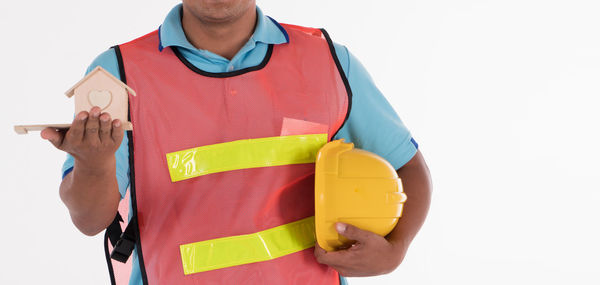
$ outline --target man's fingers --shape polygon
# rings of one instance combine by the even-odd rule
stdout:
[[[107,113],[102,113],[99,118],[100,123],[100,127],[99,134],[100,140],[103,144],[112,143],[113,143],[111,131],[112,131],[111,120],[110,115]]]
[[[328,252],[322,248],[316,243],[314,253],[315,257],[319,263],[328,265],[334,267],[344,263],[347,258],[348,252],[344,251],[338,251]]]
[[[375,233],[363,230],[351,225],[343,223],[336,223],[336,229],[338,233],[351,240],[354,240],[360,242],[365,242],[374,236],[378,236]]]
[[[98,132],[99,132],[100,124],[99,125],[100,108],[98,107],[94,107],[90,110],[89,117],[85,126],[85,130],[84,139],[85,140],[93,144],[98,144],[100,140]]]
[[[41,133],[41,137],[51,142],[57,149],[61,149],[62,151],[62,144],[64,137],[64,132],[62,132],[53,128],[45,128]]]
[[[119,145],[121,144],[124,134],[123,126],[120,120],[119,119],[115,119],[112,123],[112,138],[115,143]]]
[[[320,263],[329,265],[333,267],[347,266],[352,258],[356,258],[356,254],[365,249],[361,244],[367,244],[369,240],[373,240],[373,238],[383,238],[374,233],[360,229],[351,225],[343,223],[336,223],[336,229],[338,233],[351,240],[359,242],[355,245],[350,245],[346,248],[337,250],[332,252],[327,252],[316,243],[314,253],[317,260]]]
[[[321,247],[320,246],[318,243],[315,243],[315,247],[314,254],[317,258],[326,254],[327,254],[327,251]]]
[[[80,142],[83,138],[83,137],[85,130],[85,125],[89,116],[88,112],[84,111],[78,113],[73,121],[73,122],[70,128],[67,133],[67,138],[68,136],[69,141],[76,142]]]

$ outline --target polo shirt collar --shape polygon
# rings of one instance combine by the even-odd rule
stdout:
[[[198,50],[187,39],[183,30],[181,22],[182,10],[182,4],[178,4],[170,11],[163,23],[159,28],[159,39],[160,37],[159,50],[162,51],[165,47],[174,46],[185,48],[191,50]],[[257,5],[256,9],[257,13],[257,22],[255,30],[249,41],[260,42],[267,44],[280,44],[289,42],[289,38],[287,33],[283,27],[276,21],[270,17],[264,15],[260,8]]]

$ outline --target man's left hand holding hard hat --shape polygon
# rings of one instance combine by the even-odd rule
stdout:
[[[159,70],[143,64],[155,64],[135,58],[148,42],[161,41],[160,49],[148,48],[148,54],[155,54],[173,67],[173,74],[180,72],[193,80],[201,74],[201,83],[225,80],[230,83],[218,84],[213,88],[227,88],[226,100],[240,100],[244,90],[233,88],[240,82],[242,88],[267,85],[264,90],[277,90],[277,77],[286,80],[284,70],[293,65],[299,52],[319,56],[330,50],[334,57],[315,57],[315,63],[331,66],[325,70],[339,69],[342,75],[328,74],[332,78],[320,83],[334,91],[349,87],[335,54],[334,46],[325,31],[278,24],[272,19],[263,16],[253,0],[221,1],[183,0],[181,22],[187,41],[195,48],[232,61],[256,35],[255,29],[268,29],[269,24],[285,34],[284,44],[270,43],[260,67],[237,71],[227,70],[219,75],[189,67],[190,63],[178,49],[162,47],[165,35],[149,35],[115,49],[122,69],[138,94],[132,106],[133,135],[129,137],[130,151],[136,146],[135,158],[130,157],[136,176],[131,178],[140,193],[152,188],[151,183],[156,176],[171,177],[166,185],[173,185],[172,196],[179,201],[176,208],[163,210],[174,212],[161,226],[175,227],[181,222],[193,222],[195,215],[211,205],[194,208],[186,198],[192,188],[209,183],[216,188],[231,183],[248,187],[281,183],[278,189],[291,189],[280,193],[275,189],[267,196],[249,190],[237,192],[233,197],[220,193],[227,203],[241,207],[256,208],[256,214],[232,213],[222,229],[199,223],[204,238],[197,239],[189,228],[174,228],[176,240],[185,240],[172,248],[156,249],[158,243],[153,243],[147,212],[139,209],[155,195],[133,201],[133,211],[138,210],[136,233],[136,262],[142,269],[142,283],[176,282],[169,284],[197,283],[203,280],[215,280],[221,284],[233,284],[231,277],[237,275],[248,284],[262,284],[271,282],[311,280],[310,276],[294,273],[300,269],[314,270],[309,275],[319,276],[320,284],[338,284],[337,273],[347,277],[380,275],[393,271],[403,260],[411,242],[424,222],[430,202],[431,182],[424,158],[415,146],[414,154],[397,171],[408,199],[404,206],[402,217],[390,234],[384,237],[341,222],[335,225],[339,234],[354,242],[351,246],[328,252],[316,244],[312,250],[314,227],[303,209],[295,212],[295,207],[312,209],[312,205],[300,205],[311,192],[314,163],[294,160],[287,147],[292,144],[306,150],[306,141],[312,141],[312,148],[332,139],[337,132],[332,133],[326,121],[321,132],[293,131],[285,135],[280,123],[281,134],[272,135],[258,128],[256,138],[226,139],[218,143],[203,143],[183,147],[184,137],[151,161],[151,146],[164,146],[173,140],[143,145],[143,138],[152,137],[154,131],[167,129],[141,124],[145,107],[157,105],[143,88],[155,83],[136,73],[135,65],[139,64],[142,70]],[[72,171],[65,176],[60,186],[60,197],[69,210],[73,223],[83,233],[90,236],[98,234],[114,222],[121,198],[115,154],[124,138],[122,123],[96,107],[76,115],[71,128],[67,132],[47,128],[40,134],[57,148],[70,154],[74,161]],[[194,160],[195,156],[211,151],[235,162],[226,165],[215,159]],[[333,118],[329,126],[339,128],[349,121],[342,113],[339,120],[324,113],[319,118]],[[298,239],[284,237],[299,231],[304,235],[304,246],[293,245]],[[259,157],[236,160],[244,150],[255,150]],[[311,98],[293,104],[283,105],[277,111],[297,109]],[[163,162],[172,169],[156,167],[156,173],[142,163]],[[220,259],[204,264],[207,248]],[[184,110],[185,103],[170,107],[167,102],[163,110]],[[253,254],[240,249],[255,246],[263,251]],[[228,137],[227,129],[217,130],[214,136]],[[342,96],[328,99],[339,100],[341,106],[349,105]],[[280,274],[282,279],[270,279],[269,272],[273,267],[273,275]],[[220,114],[216,106],[212,109],[206,109],[204,113]],[[245,216],[260,217],[240,224]],[[215,194],[207,190],[202,195],[208,199]],[[292,110],[307,117],[312,116],[303,110]],[[355,100],[365,95],[353,90]],[[268,76],[274,82],[264,82],[262,74]],[[219,218],[226,219],[228,213],[218,212]],[[307,80],[319,80],[310,74],[305,74]],[[313,68],[301,61],[299,68]],[[277,160],[280,166],[260,167],[270,165]],[[206,167],[208,172],[200,173],[200,167]],[[179,279],[161,279],[168,275]],[[302,115],[295,117],[311,122]],[[245,106],[253,106],[254,102],[246,102]],[[197,185],[199,178],[206,182]],[[171,221],[175,216],[182,221]],[[172,134],[164,133],[165,139]],[[196,123],[211,125],[204,121]],[[166,85],[153,86],[159,89]]]

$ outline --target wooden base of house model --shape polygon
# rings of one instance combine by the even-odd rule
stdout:
[[[52,128],[62,130],[66,130],[70,128],[72,124],[43,124],[41,125],[18,125],[14,126],[14,129],[17,134],[28,134],[28,132],[35,131],[40,131],[46,128]],[[131,122],[127,122],[123,124],[123,129],[127,131],[127,130],[131,130],[133,129],[132,124]]]
[[[112,119],[119,119],[123,124],[124,130],[132,130],[132,124],[128,120],[127,112],[128,106],[128,95],[136,96],[135,91],[108,72],[99,66],[92,71],[65,93],[68,98],[75,96],[75,115],[82,111],[89,111],[96,106],[100,108],[102,113],[108,113]],[[30,131],[40,131],[48,127],[59,129],[66,129],[70,128],[71,124],[40,124],[38,125],[18,125],[14,127],[15,131],[19,134],[26,134]]]

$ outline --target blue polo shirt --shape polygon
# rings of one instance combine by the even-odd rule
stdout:
[[[350,114],[345,124],[333,139],[343,139],[347,142],[353,142],[355,147],[376,153],[390,162],[395,169],[400,168],[412,158],[417,151],[417,144],[392,107],[375,85],[372,79],[363,66],[348,50],[345,46],[334,43],[335,50],[339,61],[348,80],[353,94]],[[257,6],[257,23],[254,33],[248,41],[231,60],[206,50],[200,50],[196,48],[187,40],[181,24],[182,5],[178,4],[170,12],[159,28],[160,42],[159,50],[169,47],[177,47],[186,59],[201,70],[215,73],[222,72],[228,72],[255,66],[261,63],[266,53],[269,44],[284,44],[289,41],[287,33],[275,20],[263,14]],[[123,198],[129,185],[129,163],[128,140],[126,135],[115,154],[116,162],[116,175],[121,195]],[[113,49],[109,49],[97,57],[88,68],[86,74],[93,70],[96,66],[101,66],[116,77],[120,78],[116,54]],[[137,254],[133,256],[133,270],[130,284],[142,284]],[[68,155],[62,169],[63,178],[72,170],[74,163],[72,156]],[[342,285],[347,282],[341,277]]]

